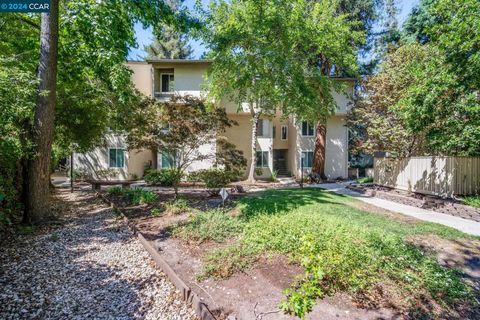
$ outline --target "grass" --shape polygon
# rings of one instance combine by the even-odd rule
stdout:
[[[373,181],[373,177],[364,177],[357,179],[356,182],[362,184],[368,183],[372,183]]]
[[[466,204],[473,207],[480,208],[480,195],[475,195],[473,196],[467,196],[463,198],[463,199],[465,203]]]
[[[250,266],[264,253],[276,253],[285,254],[304,267],[305,275],[297,285],[286,292],[287,297],[281,307],[286,312],[302,317],[311,309],[316,299],[341,291],[360,297],[366,297],[379,283],[388,284],[388,288],[406,300],[419,300],[426,295],[441,305],[447,306],[459,301],[468,301],[471,290],[461,281],[457,271],[441,267],[435,259],[408,242],[406,238],[413,235],[432,234],[451,239],[469,237],[459,231],[436,224],[420,222],[413,224],[394,220],[380,214],[366,212],[350,206],[355,199],[314,189],[272,189],[256,196],[242,198],[238,201],[237,216],[218,210],[200,213],[191,218],[190,222],[173,230],[176,235],[186,240],[200,242],[209,240],[219,242],[232,239],[227,246],[212,251],[206,257],[202,277],[227,277]]]

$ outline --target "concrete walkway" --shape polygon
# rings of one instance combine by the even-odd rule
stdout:
[[[375,206],[422,220],[440,224],[451,227],[471,235],[480,236],[480,222],[478,222],[450,215],[403,204],[370,196],[364,195],[346,188],[346,184],[336,183],[330,183],[326,184],[321,184],[315,185],[315,187],[322,188],[335,193],[347,195],[354,197],[364,202]]]

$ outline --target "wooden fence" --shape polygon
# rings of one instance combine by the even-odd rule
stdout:
[[[380,185],[408,191],[441,196],[464,195],[480,194],[480,157],[439,157],[429,156],[427,157],[393,158],[384,157],[380,158],[374,158],[374,183]]]

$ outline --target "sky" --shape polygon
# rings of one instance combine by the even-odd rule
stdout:
[[[150,28],[144,29],[140,23],[137,23],[135,26],[136,40],[138,45],[137,48],[130,48],[128,59],[131,60],[142,60],[142,58],[145,54],[143,50],[144,46],[151,43],[153,39],[152,29]],[[405,20],[410,12],[412,8],[418,4],[420,0],[396,0],[399,11],[397,18],[400,25],[402,25]],[[193,50],[193,58],[197,59],[201,57],[201,56],[205,50],[205,46],[200,41],[196,40],[191,40],[190,44]],[[189,9],[193,9],[196,0],[186,0],[184,3]],[[209,1],[207,0],[202,0],[202,2],[205,6]]]

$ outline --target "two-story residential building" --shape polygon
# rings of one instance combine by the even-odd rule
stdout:
[[[302,158],[305,172],[309,171],[312,167],[315,136],[315,125],[306,121],[296,122],[294,117],[282,118],[280,113],[272,118],[260,119],[257,130],[257,156],[256,166],[262,168],[264,178],[269,177],[274,170],[281,175],[300,175]],[[206,60],[181,60],[159,59],[142,62],[128,62],[127,64],[133,71],[132,80],[138,90],[144,94],[161,100],[167,99],[174,94],[184,95],[205,96],[206,94],[203,90],[206,79],[205,75],[211,62]],[[113,169],[115,173],[115,179],[129,179],[143,176],[144,168],[152,165],[154,154],[148,150],[128,150],[122,137],[111,135],[107,137],[107,147],[97,148],[86,154],[76,154],[74,163],[77,170],[82,170],[95,177],[95,172]],[[347,94],[333,93],[338,107],[334,115],[327,120],[327,133],[325,174],[330,178],[347,178],[348,132],[345,123],[345,118],[350,99],[347,95],[353,95],[354,82],[350,79],[338,79],[338,81],[347,81]],[[248,161],[247,169],[251,160],[251,117],[247,108],[239,108],[234,103],[222,102],[229,117],[240,124],[227,129],[223,135],[240,150],[242,150]],[[212,163],[193,163],[188,171],[193,171],[210,167]],[[159,151],[157,163],[160,169],[171,165]],[[215,152],[216,144],[213,142],[202,147],[202,152]]]

